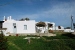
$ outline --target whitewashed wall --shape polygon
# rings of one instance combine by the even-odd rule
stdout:
[[[13,22],[5,21],[3,24],[3,28],[7,28],[6,32],[14,33],[13,32],[13,25],[12,27]]]
[[[13,23],[16,23],[17,31],[16,33],[35,33],[35,20],[32,20],[28,21],[5,21],[3,24],[3,28],[7,28],[6,32],[14,33],[13,30]],[[24,25],[27,25],[27,30],[24,30]]]
[[[74,32],[74,30],[68,29],[64,29],[64,32]]]
[[[35,33],[35,21],[16,21],[17,29],[17,33]],[[27,25],[27,30],[24,30],[24,25]]]
[[[61,26],[60,25],[61,29],[58,28],[58,26],[56,26],[56,30],[64,30],[64,28],[65,27]]]
[[[53,22],[45,22],[46,26],[44,27],[38,27],[36,28],[41,30],[40,34],[41,33],[48,32],[48,30],[55,30],[55,23]],[[48,29],[48,23],[53,24],[53,27]],[[37,21],[36,23],[38,23]]]

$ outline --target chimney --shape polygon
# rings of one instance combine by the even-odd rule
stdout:
[[[5,20],[5,15],[3,20],[4,22]]]
[[[11,21],[11,16],[9,18]]]
[[[7,17],[7,20],[9,20],[9,17]]]

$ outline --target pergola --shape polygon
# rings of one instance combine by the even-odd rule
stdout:
[[[47,25],[43,22],[39,22],[35,24],[37,25],[35,26],[40,27],[45,27]]]
[[[41,22],[41,21],[37,23],[36,22],[36,26],[40,28],[41,27],[45,28],[44,27],[46,26],[45,22]]]

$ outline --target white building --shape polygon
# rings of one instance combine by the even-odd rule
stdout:
[[[36,20],[31,20],[25,21],[27,20],[23,21],[18,21],[11,18],[11,16],[6,19],[4,15],[4,21],[3,19],[4,22],[2,27],[5,28],[7,28],[7,30],[3,30],[5,36],[9,36],[10,35],[6,33],[17,34],[26,34],[39,33],[49,33],[52,29],[52,31],[57,30],[67,32],[74,32],[74,31],[69,29],[68,31],[68,29],[64,29],[64,27],[62,26],[56,26],[54,22],[45,22],[44,21],[45,25],[44,27],[39,27],[35,24],[40,23],[35,21]]]
[[[38,26],[36,26],[36,30],[38,30],[36,32],[44,33],[48,33],[48,30],[55,30],[55,23],[53,22],[44,22],[45,24],[44,28],[42,25],[42,27]],[[35,22],[38,23],[40,22]]]
[[[74,30],[68,29],[64,29],[64,32],[74,32]]]
[[[35,29],[35,20],[23,21],[16,21],[12,19],[11,20],[11,16],[7,18],[9,19],[5,20],[5,16],[4,19],[5,22],[3,24],[3,28],[7,28],[6,32],[5,30],[4,32],[6,36],[7,36],[9,35],[5,33],[9,33],[7,32],[11,33],[16,34],[29,33],[35,33],[36,32]]]
[[[56,30],[64,30],[64,27],[62,26],[56,26]]]

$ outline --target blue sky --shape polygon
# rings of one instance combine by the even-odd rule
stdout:
[[[71,19],[70,19],[72,14],[73,18],[73,19],[75,23],[75,0],[0,0],[0,20],[2,20],[4,15],[5,16],[7,17],[8,16],[12,16],[12,18],[19,20],[19,19],[27,17],[31,19],[32,20],[40,21],[44,21],[55,22],[57,26],[60,25],[66,27],[71,25]]]

